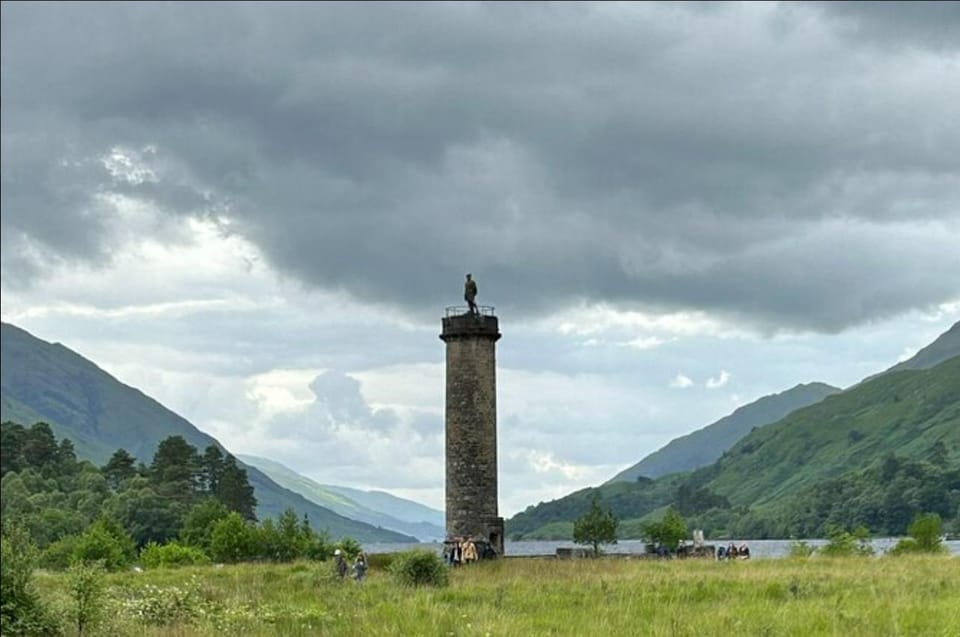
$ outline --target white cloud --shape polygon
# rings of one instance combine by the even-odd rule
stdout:
[[[674,379],[670,381],[669,386],[672,388],[677,388],[681,389],[691,387],[694,383],[690,378],[679,372],[674,378]]]
[[[731,377],[730,373],[722,369],[717,377],[708,378],[705,384],[707,389],[715,389],[723,387],[728,383]]]

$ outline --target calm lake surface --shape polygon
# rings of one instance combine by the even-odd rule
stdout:
[[[571,548],[580,546],[568,541],[507,541],[505,548],[507,556],[535,556],[556,555],[556,548],[563,547]],[[745,543],[750,547],[751,558],[775,558],[786,557],[794,540],[732,540],[738,546]],[[439,555],[442,551],[442,542],[409,544],[395,543],[373,543],[364,545],[364,549],[370,554],[402,551],[417,548],[435,550]],[[645,550],[645,543],[640,540],[623,540],[614,545],[607,545],[603,548],[609,553],[634,554],[642,554]],[[896,545],[899,538],[876,538],[870,541],[879,556]],[[945,542],[952,556],[960,556],[960,539]],[[817,547],[828,543],[823,539],[803,540],[811,546]],[[713,540],[707,539],[706,543],[725,546],[729,545],[731,540]]]

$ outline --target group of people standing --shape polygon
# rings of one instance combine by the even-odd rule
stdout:
[[[459,537],[452,540],[448,540],[444,543],[443,556],[444,561],[449,565],[454,567],[477,561],[479,558],[477,547],[472,538],[461,538]]]
[[[353,577],[358,583],[364,582],[368,568],[367,558],[361,550],[357,555],[352,567]],[[342,580],[346,578],[349,568],[346,559],[342,550],[336,549],[334,552],[335,566],[338,577]]]
[[[747,544],[743,543],[738,548],[732,541],[727,548],[720,546],[717,551],[717,560],[732,559],[749,559],[750,555],[750,550]]]

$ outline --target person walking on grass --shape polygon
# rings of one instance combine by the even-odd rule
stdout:
[[[364,553],[360,552],[357,557],[353,566],[354,578],[357,583],[362,583],[365,579],[368,568],[367,560]]]
[[[477,561],[478,557],[476,546],[472,538],[467,538],[464,544],[463,551],[463,561],[465,565]]]
[[[336,571],[339,579],[343,580],[347,573],[348,568],[343,553],[339,548],[334,551],[335,565]]]

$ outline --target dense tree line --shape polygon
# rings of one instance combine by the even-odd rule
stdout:
[[[712,533],[754,538],[825,537],[832,527],[854,528],[860,526],[867,528],[875,535],[904,535],[917,515],[922,513],[935,514],[956,531],[960,522],[960,468],[950,466],[935,448],[927,460],[908,459],[889,454],[880,461],[864,470],[821,481],[796,497],[787,500],[775,508],[760,509],[734,508],[714,508],[692,518],[694,524]]]
[[[0,492],[0,515],[5,529],[16,525],[41,550],[40,560],[45,566],[60,567],[81,558],[102,560],[109,568],[131,563],[145,547],[156,560],[197,562],[206,559],[223,562],[262,559],[284,561],[302,557],[325,558],[332,545],[325,533],[318,533],[290,509],[276,519],[257,523],[255,509],[257,503],[246,473],[233,456],[210,444],[202,454],[179,435],[161,441],[149,466],[139,462],[127,451],[119,448],[102,468],[77,458],[70,439],[57,440],[48,424],[40,422],[28,428],[8,421],[0,426]]]

